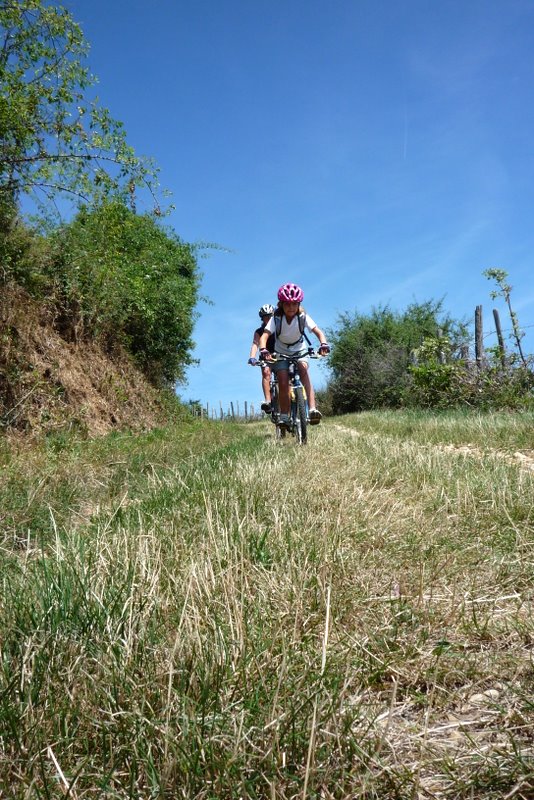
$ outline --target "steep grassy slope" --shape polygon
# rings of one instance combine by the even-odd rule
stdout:
[[[106,352],[90,340],[66,341],[58,332],[49,308],[33,300],[21,289],[3,286],[0,296],[0,431],[28,436],[70,430],[84,431],[92,435],[104,434],[112,430],[128,428],[144,430],[163,424],[170,416],[170,404],[166,402],[165,396],[150,384],[124,352]]]
[[[289,441],[275,446],[270,425],[193,424],[142,436],[116,435],[72,446],[64,440],[20,454],[4,451],[0,493],[4,511],[1,574],[0,783],[12,797],[60,797],[64,788],[73,797],[290,798],[294,797],[437,798],[530,798],[534,790],[531,736],[533,669],[533,471],[509,456],[525,446],[526,429],[514,417],[496,416],[470,425],[446,416],[376,415],[331,420],[310,432],[310,446],[298,449]],[[504,431],[488,453],[475,436],[476,425]]]

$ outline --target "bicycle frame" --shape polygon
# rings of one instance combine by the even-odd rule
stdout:
[[[270,366],[278,360],[289,361],[288,373],[290,396],[289,425],[280,425],[279,389],[277,373],[272,370],[270,383],[272,412],[271,413],[271,420],[276,426],[276,438],[281,439],[285,437],[287,431],[293,435],[299,444],[307,444],[308,414],[308,404],[305,389],[302,383],[297,364],[305,356],[288,356],[273,352],[273,361],[259,360],[258,366]],[[312,358],[320,358],[311,346],[306,355]]]

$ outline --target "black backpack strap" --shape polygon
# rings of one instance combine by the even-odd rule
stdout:
[[[305,331],[306,321],[306,315],[303,313],[299,313],[299,328],[302,335],[303,335],[307,342],[310,347],[311,347],[311,342]]]
[[[300,311],[298,315],[298,320],[299,330],[301,334],[301,339],[303,336],[306,340],[309,346],[311,346],[311,342],[305,331],[306,321],[306,315]],[[281,331],[282,319],[281,315],[274,314],[275,324],[276,336],[279,336]],[[296,340],[298,341],[289,344],[290,347],[295,344],[300,340]]]

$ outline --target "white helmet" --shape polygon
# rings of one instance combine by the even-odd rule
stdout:
[[[272,304],[265,304],[260,307],[259,311],[259,315],[260,317],[273,315],[275,310]]]

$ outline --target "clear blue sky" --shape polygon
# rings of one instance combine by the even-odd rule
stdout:
[[[491,288],[482,271],[495,265],[508,271],[527,352],[534,352],[534,292],[532,263],[534,250],[534,0],[150,0],[68,0],[65,4],[80,23],[91,46],[89,65],[99,79],[99,99],[125,127],[136,153],[153,156],[161,169],[161,184],[171,190],[176,208],[169,221],[183,240],[219,244],[202,263],[204,293],[214,305],[201,305],[194,336],[200,365],[189,371],[189,383],[179,394],[218,407],[219,401],[260,402],[260,374],[245,364],[260,304],[275,301],[277,287],[288,280],[302,285],[306,307],[322,328],[335,326],[340,311],[365,312],[382,303],[402,311],[410,302],[444,298],[445,309],[457,318],[473,319],[476,304],[483,304],[485,329],[493,330]],[[315,384],[324,384],[325,372],[313,366]],[[510,327],[502,301],[497,301],[504,327]]]

